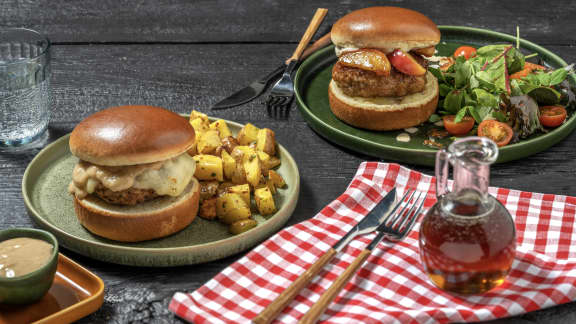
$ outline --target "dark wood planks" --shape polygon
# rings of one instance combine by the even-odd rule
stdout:
[[[109,0],[74,2],[64,0],[14,1],[0,2],[0,20],[3,26],[25,26],[36,29],[48,35],[54,42],[87,42],[91,43],[110,42],[262,42],[297,42],[316,8],[324,7],[329,9],[325,27],[349,11],[372,5],[392,5],[415,9],[424,13],[440,25],[460,25],[487,28],[515,35],[516,25],[521,27],[522,36],[541,44],[575,44],[571,34],[566,32],[566,23],[573,19],[573,15],[576,10],[576,2],[570,0],[529,2],[491,0],[471,2],[467,5],[448,0],[430,1],[404,0],[380,3],[342,0],[336,1],[325,0],[317,1],[220,1],[156,0],[128,1]]]

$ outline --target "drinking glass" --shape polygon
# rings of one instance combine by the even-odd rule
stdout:
[[[44,36],[33,30],[22,28],[1,28],[0,33],[0,150],[9,151],[29,147],[46,137],[50,114],[49,106],[51,101],[50,86],[50,41]]]

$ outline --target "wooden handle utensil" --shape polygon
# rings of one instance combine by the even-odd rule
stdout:
[[[310,41],[325,17],[327,13],[328,9],[322,8],[318,8],[315,13],[310,23],[300,41],[296,49],[293,54],[288,61],[295,60],[299,60],[301,57],[304,50],[308,45]]]
[[[318,50],[324,47],[325,47],[331,43],[331,33],[329,32],[317,40],[305,49],[300,58],[300,60],[307,58],[309,56]],[[293,59],[289,58],[291,59],[286,60],[286,64],[287,64]]]

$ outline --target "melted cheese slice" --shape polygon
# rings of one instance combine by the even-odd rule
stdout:
[[[133,187],[139,189],[152,189],[159,195],[177,196],[181,194],[190,182],[195,172],[196,165],[194,160],[189,154],[185,153],[177,157],[166,161],[159,170],[150,169],[138,175],[135,179]]]

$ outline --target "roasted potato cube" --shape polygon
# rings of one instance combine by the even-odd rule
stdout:
[[[220,119],[210,124],[210,129],[214,129],[219,131],[219,135],[221,139],[228,138],[226,137],[232,136],[232,134],[224,120]]]
[[[271,156],[266,153],[261,151],[257,151],[258,156],[261,162],[262,170],[262,174],[264,175],[268,173],[268,165],[270,157]]]
[[[275,146],[276,146],[275,139],[275,135],[273,131],[267,128],[263,128],[258,131],[257,140],[257,144],[256,146],[257,150],[264,152],[274,157],[276,151]]]
[[[231,154],[232,157],[237,160],[240,159],[242,159],[243,155],[247,153],[253,153],[255,152],[254,149],[253,149],[248,146],[247,146],[240,145],[235,147]]]
[[[243,219],[245,220],[240,220],[235,222],[229,226],[229,232],[236,235],[247,231],[251,229],[256,227],[258,224],[256,220],[252,219]]]
[[[210,198],[212,199],[207,199],[203,201],[200,205],[199,214],[199,216],[206,219],[211,220],[215,219],[217,215],[216,208],[217,198]]]
[[[261,215],[268,215],[272,214],[276,212],[276,208],[275,204],[274,199],[270,190],[267,186],[262,188],[256,189],[254,194],[255,200],[258,210]]]
[[[224,180],[223,173],[223,163],[221,158],[216,156],[210,155],[204,155],[200,154],[193,157],[197,164],[196,169],[194,176],[200,180],[215,180],[222,181]]]
[[[241,196],[249,207],[250,203],[250,186],[247,184],[243,184],[241,185],[237,185],[228,187],[226,191],[229,193],[233,193],[241,195]]]
[[[219,184],[218,193],[219,196],[224,194],[227,193],[227,188],[236,185],[231,182],[223,182]]]
[[[210,129],[205,132],[200,134],[197,143],[197,149],[199,154],[211,154],[213,155],[218,147],[221,146],[220,138],[217,130]]]
[[[190,114],[190,121],[191,121],[198,118],[205,120],[207,122],[209,122],[209,119],[207,115],[198,111],[194,110],[192,110],[192,112]]]
[[[285,187],[286,185],[286,183],[282,176],[273,170],[269,170],[268,172],[268,176],[271,181],[273,182],[276,187],[281,188]]]
[[[260,181],[262,175],[261,170],[261,162],[256,153],[247,153],[243,155],[243,164],[246,176],[247,182],[254,187],[257,187]]]
[[[270,190],[273,195],[276,194],[276,187],[274,183],[271,179],[267,179],[266,184],[266,185]]]
[[[231,193],[227,193],[218,197],[216,205],[217,213],[219,220],[226,224],[231,224],[237,221],[244,219],[250,218],[251,214],[250,207],[239,194]]]
[[[274,156],[271,156],[267,163],[267,167],[268,169],[272,169],[280,165],[281,163],[280,159]]]
[[[258,134],[259,129],[255,126],[249,123],[247,123],[240,131],[237,136],[237,139],[240,145],[247,145],[257,140]]]
[[[240,160],[236,160],[235,169],[233,174],[231,178],[232,183],[237,184],[243,184],[247,183],[246,174],[241,158]]]
[[[201,201],[212,198],[217,194],[219,186],[219,182],[217,181],[200,181],[200,199]]]
[[[209,122],[201,118],[197,118],[192,120],[191,119],[190,123],[194,129],[197,138],[202,134],[207,131],[209,130]]]
[[[221,157],[223,162],[224,174],[225,178],[230,179],[231,179],[235,171],[236,167],[236,163],[235,159],[231,157],[231,156],[226,150],[222,150],[221,153]]]
[[[231,154],[235,147],[239,145],[237,140],[233,137],[231,136],[226,137],[221,139],[223,149],[224,149],[230,154]]]

